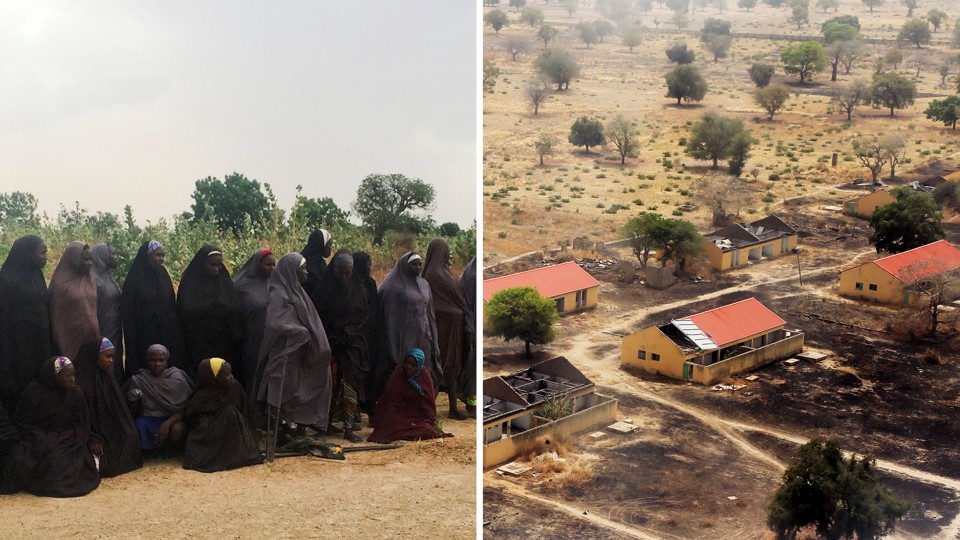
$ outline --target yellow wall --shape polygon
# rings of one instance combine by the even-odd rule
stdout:
[[[587,289],[586,304],[578,308],[576,306],[576,291],[563,295],[552,297],[550,299],[555,301],[561,298],[564,298],[564,309],[560,314],[564,314],[584,309],[588,309],[596,307],[598,303],[599,291],[599,285]]]
[[[841,272],[839,289],[840,293],[844,295],[883,303],[899,305],[903,304],[903,284],[874,263],[870,262]],[[869,287],[870,284],[877,284],[877,291],[871,291]],[[857,281],[863,284],[862,290],[855,289]]]
[[[742,355],[707,366],[697,365],[692,365],[692,379],[696,382],[706,385],[710,385],[730,377],[733,375],[745,372],[781,359],[787,358],[803,350],[804,334],[797,334]]]
[[[896,201],[895,197],[888,192],[883,190],[878,190],[847,203],[847,213],[853,215],[865,218],[870,218],[878,207]]]
[[[683,365],[686,359],[682,351],[674,342],[661,332],[657,326],[651,326],[623,338],[621,342],[621,364],[637,367],[654,374],[660,374],[679,379],[683,378]],[[637,355],[639,350],[646,350],[646,360],[640,360]],[[659,354],[661,358],[658,362],[651,359],[653,353]]]
[[[760,248],[761,255],[764,246],[772,246],[772,254],[771,258],[775,258],[788,254],[798,245],[798,235],[795,234],[788,237],[787,253],[781,253],[782,242],[783,238],[779,238],[763,243],[740,248],[739,263],[737,266],[732,266],[733,256],[733,250],[724,253],[719,247],[709,241],[705,242],[704,255],[709,257],[709,264],[714,270],[723,271],[733,268],[739,268],[747,265],[749,261],[749,251]]]

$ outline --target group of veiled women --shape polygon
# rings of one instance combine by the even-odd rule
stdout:
[[[269,419],[286,432],[302,434],[307,427],[321,434],[339,433],[357,443],[364,411],[373,429],[368,441],[387,442],[449,436],[436,429],[436,396],[441,387],[450,395],[450,418],[467,418],[457,404],[458,397],[475,413],[475,259],[458,281],[450,271],[450,248],[442,238],[430,243],[425,259],[414,253],[404,254],[378,288],[371,274],[371,258],[367,253],[332,252],[332,236],[324,229],[312,233],[303,252],[276,256],[267,249],[256,251],[231,279],[218,247],[204,244],[184,271],[177,292],[164,265],[165,248],[155,240],[142,244],[121,288],[112,274],[118,260],[109,245],[72,242],[65,248],[48,288],[42,274],[48,251],[41,237],[26,236],[16,240],[0,270],[0,494],[25,490],[41,496],[67,497],[87,494],[98,486],[101,479],[129,472],[142,466],[142,452],[172,446],[183,453],[183,467],[208,473],[262,462],[258,429]]]

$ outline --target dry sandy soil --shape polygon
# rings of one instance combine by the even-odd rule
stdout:
[[[473,539],[476,533],[476,435],[474,422],[446,420],[446,408],[442,409],[443,429],[456,435],[452,438],[403,443],[402,449],[347,453],[345,462],[306,457],[279,458],[272,463],[225,472],[206,474],[182,469],[178,459],[150,460],[141,470],[103,481],[98,489],[86,496],[74,499],[51,499],[22,494],[0,497],[0,538],[419,538],[440,530],[448,538]],[[437,403],[447,403],[443,393]],[[360,435],[370,435],[367,428]]]

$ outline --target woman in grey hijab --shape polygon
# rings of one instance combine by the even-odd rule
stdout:
[[[280,258],[270,278],[266,320],[259,356],[258,377],[258,400],[266,403],[274,410],[278,409],[279,419],[287,423],[302,426],[327,426],[332,389],[330,364],[331,349],[318,314],[302,285],[307,273],[305,257],[297,253],[289,253]]]
[[[233,279],[241,318],[243,322],[244,335],[240,361],[232,364],[234,377],[238,380],[249,396],[255,396],[257,388],[253,388],[253,380],[265,324],[266,312],[269,295],[269,279],[277,263],[275,256],[267,249],[260,249],[252,255],[242,267],[235,274]]]
[[[116,350],[116,359],[112,367],[117,382],[124,381],[122,330],[120,311],[121,297],[121,290],[113,274],[113,269],[118,267],[118,260],[112,248],[107,243],[99,243],[94,246],[91,251],[93,267],[92,271],[97,287],[97,317],[99,322],[100,334],[110,340]]]

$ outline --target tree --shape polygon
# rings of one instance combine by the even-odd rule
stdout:
[[[635,254],[645,269],[651,253],[655,250],[659,256],[661,267],[665,267],[670,261],[674,261],[675,267],[681,268],[683,259],[702,251],[704,240],[692,223],[682,220],[663,217],[657,214],[649,213],[643,213],[627,222],[622,229],[623,233],[629,238]]]
[[[932,195],[936,203],[942,208],[949,208],[955,212],[960,211],[960,182],[954,181],[948,181],[942,183],[935,188]]]
[[[364,178],[359,186],[356,198],[351,207],[355,215],[360,218],[363,224],[372,231],[374,244],[380,245],[386,232],[392,230],[420,230],[424,220],[417,215],[416,211],[427,211],[432,209],[435,197],[435,188],[420,179],[412,179],[400,174],[371,174]]]
[[[532,106],[534,110],[534,115],[538,114],[540,106],[549,98],[551,85],[550,81],[541,75],[530,80],[527,84],[525,90],[525,95]]]
[[[738,0],[737,3],[738,7],[742,8],[749,12],[751,9],[755,8],[756,4],[757,4],[757,0]]]
[[[921,48],[921,45],[929,43],[931,39],[930,25],[927,21],[919,19],[912,19],[904,23],[898,34],[898,41],[914,43],[917,48]]]
[[[798,30],[804,25],[809,24],[809,9],[806,4],[797,2],[792,4],[791,9],[791,14],[787,21],[797,25]]]
[[[715,35],[705,44],[706,48],[714,55],[714,62],[718,62],[720,58],[725,58],[729,49],[730,49],[732,41],[730,35]]]
[[[492,60],[484,58],[483,63],[483,90],[486,92],[492,92],[496,83],[496,79],[500,74],[500,69]]]
[[[859,138],[852,141],[852,148],[854,155],[859,162],[870,171],[873,184],[879,184],[878,179],[881,172],[887,161],[887,157],[882,148],[879,141],[875,138],[869,139],[863,139]]]
[[[531,50],[531,42],[527,37],[521,36],[509,36],[504,44],[504,48],[511,56],[513,61],[516,61],[518,55],[523,54]]]
[[[941,25],[948,17],[947,13],[939,9],[934,8],[928,11],[926,18],[933,27],[934,32],[939,31]]]
[[[717,170],[719,160],[730,158],[731,148],[731,143],[744,129],[742,120],[728,117],[722,117],[715,113],[709,112],[704,114],[701,121],[694,124],[691,129],[692,136],[684,152],[696,160],[713,160],[712,168]]]
[[[553,153],[556,143],[556,139],[552,135],[542,134],[534,143],[534,147],[539,159],[539,164],[544,166],[544,160],[545,156]]]
[[[526,6],[526,0],[509,0],[509,6],[515,10],[513,11],[518,11],[522,8]]]
[[[666,55],[671,62],[681,65],[685,65],[693,63],[695,59],[695,51],[689,50],[686,43],[677,43],[666,49]]]
[[[7,224],[25,225],[34,227],[39,226],[39,218],[36,213],[38,202],[35,196],[28,192],[15,191],[8,193],[0,193],[0,223]]]
[[[869,100],[870,96],[870,85],[865,81],[861,80],[857,80],[845,87],[839,89],[836,94],[835,98],[839,105],[847,114],[847,121],[852,121],[852,112],[859,106]]]
[[[896,49],[891,49],[885,53],[883,57],[883,61],[885,64],[892,65],[894,70],[897,70],[900,64],[903,62],[904,58],[903,53]]]
[[[524,340],[526,357],[532,359],[531,344],[545,344],[554,340],[557,334],[555,326],[559,319],[557,307],[554,301],[542,297],[536,289],[529,286],[504,289],[494,294],[490,301],[485,304],[484,310],[491,335],[502,337],[506,341],[517,339]]]
[[[604,132],[604,127],[601,121],[597,119],[592,119],[585,116],[578,118],[571,127],[568,141],[575,146],[583,146],[588,153],[591,146],[600,146],[605,144],[606,140]]]
[[[885,0],[861,0],[864,5],[868,6],[870,12],[872,13],[875,7],[878,7],[884,4]]]
[[[843,24],[848,25],[860,30],[860,23],[858,17],[851,15],[842,15],[833,17],[825,21],[821,24],[821,32],[823,32],[828,25],[832,23]]]
[[[678,106],[683,101],[701,101],[709,90],[708,85],[706,81],[695,66],[689,65],[681,65],[665,75],[668,91],[665,97],[676,98]]]
[[[952,39],[952,45],[956,48],[960,48],[960,18],[958,18],[954,24],[953,28]]]
[[[629,239],[634,252],[642,266],[640,267],[646,268],[651,253],[656,250],[657,243],[656,239],[657,235],[656,231],[661,225],[665,218],[659,214],[646,212],[641,212],[640,215],[629,220],[621,229],[622,234]]]
[[[784,70],[786,73],[799,75],[801,83],[821,71],[825,68],[828,60],[823,47],[819,42],[813,41],[808,41],[789,45],[781,51],[781,60],[784,64]]]
[[[839,0],[816,0],[816,7],[822,9],[825,14],[828,9],[834,9],[835,13],[838,9],[840,4]]]
[[[597,0],[596,7],[606,19],[617,22],[627,18],[633,9],[633,3],[629,0]]]
[[[854,63],[862,57],[864,52],[864,43],[860,40],[856,40],[851,42],[846,42],[846,44],[840,58],[840,63],[843,65],[845,74],[849,74]]]
[[[824,26],[822,30],[829,64],[832,72],[831,77],[831,81],[836,81],[838,69],[842,59],[850,47],[858,46],[858,40],[860,36],[859,30],[852,25],[834,22]]]
[[[490,25],[498,36],[501,29],[509,24],[507,13],[499,9],[495,9],[483,15],[483,20],[486,25]]]
[[[541,8],[534,6],[524,6],[521,10],[519,18],[520,22],[524,22],[528,24],[532,27],[543,22],[545,18],[544,12]]]
[[[897,73],[883,73],[874,76],[871,91],[871,103],[880,106],[890,109],[890,116],[894,116],[894,109],[902,109],[913,104],[916,94],[916,86],[913,81]]]
[[[936,336],[940,325],[946,323],[953,324],[960,320],[960,311],[953,309],[943,309],[960,296],[960,270],[952,263],[942,260],[927,258],[908,265],[900,270],[898,277],[904,284],[904,290],[919,298],[921,316],[929,320],[929,332],[930,336]]]
[[[946,80],[950,73],[951,65],[949,61],[945,61],[939,65],[937,69],[938,73],[941,77],[941,85],[946,85]]]
[[[545,51],[534,60],[534,66],[539,72],[547,77],[555,83],[558,91],[569,88],[570,80],[578,76],[580,72],[580,67],[575,57],[567,51],[560,49],[551,49]]]
[[[604,131],[605,136],[615,147],[621,158],[621,164],[625,164],[625,157],[636,157],[639,146],[637,139],[638,132],[628,120],[621,115],[618,115],[605,126]]]
[[[344,225],[348,223],[349,213],[340,209],[331,197],[313,198],[298,196],[293,206],[291,218],[300,222],[308,229],[329,228],[333,225]]]
[[[261,190],[261,185],[257,180],[247,179],[244,175],[234,172],[221,181],[213,177],[209,177],[195,181],[195,189],[192,195],[194,202],[191,207],[194,222],[209,221],[215,222],[221,232],[231,231],[238,236],[250,226],[258,227],[266,221],[268,202],[266,197]]]
[[[924,113],[928,119],[941,122],[955,130],[957,122],[960,117],[960,96],[953,95],[941,100],[935,100],[931,101]]]
[[[728,145],[728,165],[730,174],[738,178],[742,173],[747,160],[750,156],[750,149],[757,141],[752,137],[748,131],[742,131],[734,135]]]
[[[763,0],[764,4],[774,8],[778,8],[783,6],[785,4],[786,0]]]
[[[703,176],[693,183],[692,192],[697,199],[705,202],[710,205],[712,212],[712,225],[717,226],[725,226],[739,218],[741,208],[751,203],[752,195],[747,185],[737,177],[716,173],[711,173]]]
[[[604,37],[612,35],[615,29],[613,25],[609,21],[601,20],[593,21],[593,25],[600,42],[603,43]]]
[[[913,16],[913,11],[919,6],[920,2],[919,0],[900,0],[903,5],[907,7],[908,11],[906,15],[908,18]]]
[[[764,63],[753,63],[748,71],[751,79],[757,87],[762,88],[767,86],[775,73],[775,66]]]
[[[689,11],[690,0],[665,0],[666,7],[672,11],[678,14],[682,13],[684,14]]]
[[[880,481],[875,469],[875,460],[854,455],[846,459],[836,439],[825,440],[815,437],[798,448],[799,461],[784,471],[782,482],[767,507],[767,526],[780,539],[794,539],[803,528],[814,526],[818,537],[835,539],[856,537],[862,540],[879,538],[893,531],[898,520],[902,519],[909,509],[909,503],[896,497]]]
[[[701,42],[706,43],[710,41],[712,37],[719,35],[731,36],[731,22],[720,19],[709,18],[704,21],[704,25],[701,29],[700,38]]]
[[[551,25],[544,23],[537,32],[537,36],[539,40],[544,42],[544,50],[547,47],[549,42],[556,38],[559,34],[559,30],[555,27]]]
[[[759,105],[768,113],[768,118],[772,121],[775,115],[783,106],[790,97],[790,89],[782,82],[762,88],[758,88],[754,93],[754,100]]]
[[[632,54],[634,48],[642,43],[643,34],[642,29],[639,25],[628,25],[621,30],[622,44],[627,47]]]
[[[439,235],[444,237],[449,238],[455,237],[461,233],[461,228],[457,223],[453,222],[445,222],[438,227],[438,231]]]
[[[572,17],[572,16],[577,10],[579,4],[578,0],[564,0],[564,8],[568,13],[568,17]]]
[[[589,48],[591,44],[597,43],[599,40],[595,25],[590,21],[580,21],[577,26],[578,33],[582,42]]]
[[[868,239],[875,247],[878,253],[884,251],[891,253],[898,253],[919,247],[944,238],[945,234],[941,223],[942,217],[931,194],[908,187],[901,187],[891,191],[897,200],[877,208],[871,219],[872,233]]]
[[[894,181],[896,167],[902,163],[909,163],[910,161],[906,154],[906,138],[904,134],[898,132],[885,135],[880,141],[880,147],[890,167],[890,174],[889,179]]]

